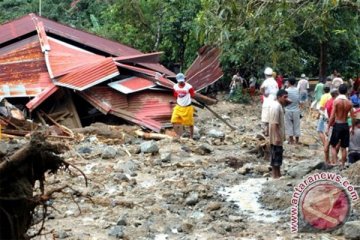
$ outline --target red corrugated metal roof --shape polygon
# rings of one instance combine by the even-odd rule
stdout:
[[[219,60],[221,51],[217,48],[213,48],[208,46],[204,46],[199,52],[197,58],[186,72],[187,81],[198,91],[210,85],[220,79],[223,75],[220,65]]]
[[[2,51],[0,58],[0,95],[3,97],[27,97],[36,96],[49,87],[54,86],[51,81],[47,72],[44,56],[41,51],[40,44],[36,38],[32,38],[28,41],[22,41],[19,43],[15,43],[7,47],[5,51]]]
[[[110,83],[107,85],[110,86],[112,88],[125,94],[127,94],[139,91],[150,88],[156,86],[156,84],[151,81],[150,80],[139,77],[132,77]]]
[[[54,85],[53,85],[46,88],[39,94],[34,97],[36,98],[34,98],[27,103],[26,106],[30,111],[31,112],[36,108],[49,97],[59,89],[60,88]]]
[[[36,26],[37,22],[43,22],[46,32],[62,37],[107,53],[116,56],[129,56],[142,54],[142,52],[138,50],[116,42],[73,28],[33,14],[30,14],[23,17],[0,26],[0,44],[7,42],[11,40],[25,35],[26,34],[36,31]],[[168,75],[174,75],[174,73],[158,63],[141,63],[140,65]]]
[[[105,59],[105,57],[95,54],[73,46],[55,39],[49,38],[50,47],[49,56],[49,64],[54,77],[58,77],[75,70],[80,67],[87,64],[94,63],[101,61]]]
[[[119,75],[120,74],[112,58],[107,58],[97,62],[84,65],[74,69],[71,73],[69,73],[55,81],[55,85],[69,88],[81,91],[100,83]]]
[[[153,52],[155,53],[151,53],[134,55],[125,56],[115,57],[114,60],[125,63],[127,62],[130,63],[155,63],[159,62],[160,58],[160,55],[164,52]]]
[[[122,94],[108,87],[100,86],[94,87],[79,93],[85,99],[100,111],[105,114],[109,113],[124,119],[128,121],[148,128],[158,132],[164,127],[164,123],[168,125],[172,110],[169,101],[173,99],[172,95],[166,92],[150,91],[149,90],[136,93],[129,95]]]
[[[144,74],[149,76],[153,78],[155,83],[157,84],[165,87],[171,89],[173,88],[174,83],[168,79],[161,76],[156,79],[155,80],[156,72],[154,71],[143,68],[133,66],[121,63],[116,63],[116,65],[122,68],[123,68],[134,71],[135,72]]]

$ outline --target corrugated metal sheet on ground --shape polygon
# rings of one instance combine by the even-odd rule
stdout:
[[[78,93],[81,96],[90,103],[101,112],[105,114],[108,114],[112,107],[113,108],[126,108],[128,107],[127,96],[109,87],[105,86],[94,86],[94,87]]]
[[[128,99],[129,103],[128,111],[132,112],[139,118],[149,118],[162,124],[169,123],[170,118],[172,113],[172,108],[169,101],[175,101],[174,97],[170,94],[166,92],[161,92],[155,91],[147,90],[145,91],[129,95]]]
[[[127,94],[139,91],[150,88],[156,86],[156,84],[149,80],[139,77],[131,77],[125,79],[110,83],[107,85],[110,86],[112,88],[125,94]]]
[[[186,72],[187,81],[194,87],[196,91],[199,91],[207,86],[208,86],[215,82],[223,76],[223,73],[220,66],[219,59],[221,51],[217,48],[213,48],[208,46],[205,46],[199,50],[198,56],[196,59]]]
[[[59,78],[55,83],[55,85],[69,88],[81,91],[100,83],[117,76],[120,74],[112,58],[107,58],[97,62],[84,65],[74,69],[71,73],[69,73],[64,76]]]

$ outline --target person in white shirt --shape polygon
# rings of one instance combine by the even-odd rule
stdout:
[[[274,103],[276,99],[276,95],[279,89],[278,90],[278,85],[274,78],[272,77],[273,72],[272,68],[268,67],[267,67],[264,72],[265,76],[265,80],[260,87],[260,90],[264,97],[263,105],[262,106],[261,121],[263,122],[264,126],[264,132],[265,136],[269,136],[269,113],[271,105],[274,104]]]
[[[191,98],[195,96],[195,92],[193,87],[188,83],[185,82],[185,76],[181,73],[176,74],[176,79],[178,83],[174,85],[173,89],[174,91],[174,95],[177,99],[176,103],[177,103],[173,110],[171,121],[174,127],[174,129],[178,136],[180,136],[182,132],[182,126],[188,126],[190,130],[190,138],[193,138],[194,121],[193,117],[194,111]]]
[[[298,89],[300,94],[300,102],[303,103],[307,101],[308,97],[309,82],[308,81],[305,74],[302,74],[297,86]]]

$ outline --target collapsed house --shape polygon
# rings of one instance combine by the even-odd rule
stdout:
[[[161,52],[149,53],[145,54],[135,49],[113,41],[67,26],[33,14],[30,14],[0,26],[0,100],[6,99],[30,115],[25,118],[36,119],[44,124],[50,119],[52,122],[72,128],[78,128],[88,124],[102,117],[109,119],[113,117],[122,119],[126,121],[157,132],[169,126],[172,109],[169,102],[173,100],[172,91],[174,73],[159,63]],[[198,56],[186,73],[188,82],[193,85],[197,92],[212,84],[223,76],[219,63],[220,52],[217,48],[203,47],[199,52]],[[214,100],[197,93],[195,99],[210,105]],[[11,121],[1,118],[2,124],[11,124]]]

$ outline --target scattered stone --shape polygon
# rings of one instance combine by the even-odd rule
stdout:
[[[180,228],[180,232],[189,233],[191,233],[193,230],[194,225],[188,222],[183,222]]]
[[[216,138],[220,138],[223,139],[225,136],[224,132],[220,131],[221,130],[212,129],[206,134],[210,137]]]
[[[120,226],[126,226],[127,224],[126,216],[121,216],[117,221],[117,225]]]
[[[153,153],[151,154],[157,153],[159,152],[159,148],[156,142],[152,140],[153,141],[147,141],[143,142],[140,144],[140,148],[142,153]]]
[[[207,205],[206,209],[209,211],[213,211],[218,210],[221,208],[221,204],[218,202],[211,202]]]
[[[112,159],[116,157],[117,152],[115,148],[110,146],[108,146],[104,148],[101,156],[103,160],[104,159]]]
[[[0,144],[0,157],[1,157],[5,156],[8,150],[8,144],[5,142],[1,141]]]
[[[61,230],[56,234],[55,234],[57,238],[62,239],[68,238],[70,235],[65,231]]]
[[[193,192],[186,198],[185,203],[187,205],[193,205],[197,204],[199,200],[199,196],[197,192]]]
[[[130,179],[124,174],[122,173],[117,173],[116,175],[115,173],[114,179],[115,181],[122,182],[129,182]]]
[[[343,225],[343,230],[345,238],[351,240],[356,240],[360,239],[360,221],[349,221],[351,222],[346,222],[344,226]]]
[[[319,169],[324,165],[324,162],[322,160],[318,159],[314,160],[305,160],[297,162],[297,164],[289,169],[288,168],[287,174],[294,178],[301,178],[312,171],[312,170]]]
[[[213,152],[213,147],[206,143],[204,143],[194,149],[194,152],[197,154],[201,155],[205,155],[209,154]]]
[[[89,147],[83,146],[78,149],[78,153],[83,154],[90,154],[92,151],[93,150]]]
[[[119,225],[115,226],[111,227],[111,228],[108,233],[109,236],[113,236],[114,237],[119,238],[119,239],[124,237],[124,231],[123,226],[117,226]]]

